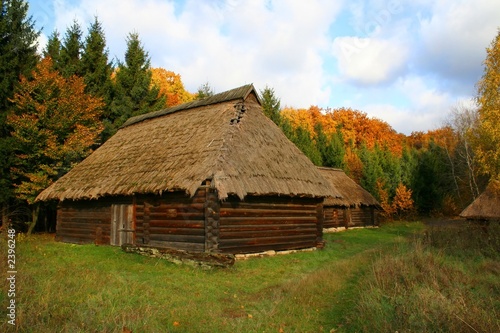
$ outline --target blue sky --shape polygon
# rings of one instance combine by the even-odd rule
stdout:
[[[77,19],[85,33],[96,15],[105,29],[110,56],[114,59],[123,60],[127,34],[137,31],[145,49],[150,53],[152,67],[162,67],[180,74],[187,90],[194,92],[206,81],[218,92],[249,83],[261,91],[266,85],[274,89],[283,106],[305,108],[315,105],[325,108],[351,107],[388,122],[396,131],[408,134],[414,131],[426,131],[440,127],[451,109],[459,105],[472,106],[475,84],[482,75],[485,50],[496,35],[499,27],[500,0],[365,0],[361,1],[301,0],[75,0],[31,0],[30,13],[41,31],[40,46],[44,46],[49,35],[56,29],[62,34]]]

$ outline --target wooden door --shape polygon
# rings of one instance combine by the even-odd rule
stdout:
[[[120,246],[124,244],[133,244],[135,231],[134,226],[133,209],[133,205],[123,204],[115,204],[111,206],[112,210],[111,231],[110,243],[113,245]]]

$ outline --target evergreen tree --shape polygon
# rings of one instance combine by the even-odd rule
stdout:
[[[341,131],[341,127],[338,127],[336,131],[332,136],[329,144],[331,148],[332,153],[329,160],[326,162],[330,164],[325,166],[330,166],[336,168],[345,169],[346,165],[345,161],[346,149],[344,141],[342,132]]]
[[[280,99],[275,96],[274,89],[270,88],[267,85],[261,92],[262,107],[264,112],[273,122],[279,126],[281,121],[280,108]]]
[[[214,91],[212,87],[210,86],[209,82],[206,82],[200,86],[197,91],[196,95],[196,99],[201,99],[209,97],[214,95]]]
[[[415,172],[415,180],[413,186],[413,194],[417,206],[421,214],[429,214],[437,210],[441,209],[442,203],[445,195],[453,190],[452,180],[445,176],[449,167],[448,166],[447,157],[444,149],[433,142],[430,142],[428,149],[423,149],[420,154],[417,166]]]
[[[113,131],[118,128],[130,117],[146,113],[164,108],[166,104],[165,96],[160,96],[158,87],[152,84],[152,74],[150,66],[150,61],[148,53],[144,50],[141,44],[137,33],[130,33],[127,39],[127,49],[124,63],[119,63],[116,73],[113,100],[111,104],[111,109],[110,120],[113,124]]]
[[[96,17],[94,21],[91,25],[87,36],[85,40],[83,51],[81,58],[81,71],[85,85],[85,92],[103,100],[105,104],[102,116],[102,120],[105,124],[106,128],[102,135],[102,140],[110,136],[112,131],[111,114],[111,110],[112,86],[111,77],[113,70],[112,63],[108,61],[108,51],[106,47],[106,42],[103,29],[101,24]]]
[[[66,33],[61,50],[60,55],[59,63],[54,65],[56,69],[59,69],[61,73],[64,77],[68,78],[72,75],[76,75],[81,76],[81,58],[83,46],[82,41],[82,31],[80,26],[77,21],[74,21],[72,26],[67,29]]]
[[[20,0],[3,0],[1,3],[0,20],[0,74],[0,157],[0,205],[2,213],[2,223],[7,223],[8,207],[9,203],[13,197],[13,191],[10,171],[13,158],[11,129],[6,122],[7,115],[12,108],[13,104],[11,100],[14,94],[16,88],[19,84],[19,78],[21,75],[28,76],[35,67],[38,61],[37,48],[37,39],[39,35],[39,31],[35,31],[33,18],[27,16],[28,10],[28,3]]]
[[[84,44],[83,51],[81,58],[81,69],[86,87],[86,92],[106,100],[109,96],[112,70],[112,63],[108,61],[108,51],[106,47],[106,42],[103,29],[101,24],[96,17],[90,28]]]
[[[361,182],[361,186],[373,195],[378,198],[379,198],[378,188],[377,183],[382,183],[386,188],[386,179],[381,165],[377,145],[373,151],[369,150],[365,142],[364,141],[359,149],[359,157],[363,165]]]
[[[52,60],[53,65],[56,70],[60,70],[60,68],[58,67],[61,63],[61,52],[62,44],[60,38],[59,33],[56,29],[49,37],[46,47],[43,52],[43,55],[45,58],[50,57]]]
[[[317,166],[321,166],[322,164],[321,154],[311,137],[311,133],[305,128],[300,125],[295,131],[291,141]]]

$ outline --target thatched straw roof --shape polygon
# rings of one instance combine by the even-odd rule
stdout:
[[[247,194],[258,195],[276,195],[322,197],[330,195],[339,196],[324,179],[305,155],[288,140],[277,126],[264,115],[254,85],[247,85],[208,98],[129,119],[119,131],[88,157],[38,196],[37,200],[93,199],[105,196],[151,193],[180,190],[192,196],[204,180],[211,180],[222,200],[232,193],[243,199]]]
[[[361,206],[371,206],[380,207],[380,205],[376,199],[367,191],[346,175],[344,171],[340,169],[320,167],[318,169],[324,178],[330,183],[332,187],[336,188],[340,194],[342,198],[337,198],[333,196],[326,197],[324,201],[324,206],[360,207]]]
[[[462,212],[459,216],[469,219],[500,219],[500,181],[491,181],[484,192],[466,208]]]

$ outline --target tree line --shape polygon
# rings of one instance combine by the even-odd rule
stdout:
[[[263,108],[268,117],[279,126],[290,140],[316,165],[343,169],[354,180],[378,199],[387,218],[404,217],[412,214],[425,215],[437,214],[456,215],[480,195],[490,180],[500,178],[500,99],[500,30],[487,49],[483,75],[476,85],[477,93],[474,99],[474,107],[458,105],[449,111],[448,119],[440,128],[426,132],[414,132],[407,136],[397,132],[384,121],[369,117],[362,111],[345,108],[322,110],[315,106],[305,109],[281,108],[279,99],[272,88],[266,87],[262,92]]]
[[[108,139],[130,117],[212,95],[213,91],[208,82],[201,85],[196,93],[186,91],[179,74],[160,68],[152,68],[149,55],[140,41],[138,33],[132,32],[126,37],[127,48],[123,60],[110,59],[102,26],[96,16],[85,34],[76,20],[62,35],[57,31],[52,32],[41,54],[37,52],[40,32],[35,30],[32,18],[27,16],[28,4],[20,0],[2,1],[0,21],[0,65],[3,75],[0,80],[0,186],[0,201],[3,225],[11,220],[23,220],[30,212],[33,229],[39,216],[47,216],[34,201],[37,195]],[[316,165],[341,168],[380,201],[387,217],[416,213],[423,214],[446,213],[455,214],[477,197],[490,178],[499,179],[500,162],[498,121],[500,106],[500,33],[487,50],[484,73],[477,85],[476,108],[456,107],[445,125],[434,131],[413,133],[408,136],[398,133],[383,121],[369,117],[362,111],[345,108],[323,110],[314,106],[307,109],[281,108],[279,99],[272,88],[266,86],[260,93],[264,112]]]
[[[126,38],[127,46],[123,61],[110,58],[102,25],[96,16],[85,34],[76,20],[62,35],[57,30],[51,34],[44,49],[39,53],[37,42],[40,32],[35,29],[33,20],[28,15],[28,3],[20,0],[2,1],[0,21],[0,69],[2,73],[0,85],[0,151],[2,158],[0,162],[0,203],[3,226],[11,220],[23,220],[30,213],[32,221],[36,222],[40,206],[33,203],[36,197],[44,189],[60,177],[116,132],[119,127],[130,117],[157,110],[199,98],[214,93],[207,84],[200,86],[198,93],[190,93],[185,90],[179,75],[161,68],[152,68],[149,55],[140,41],[138,33],[132,31]]]

